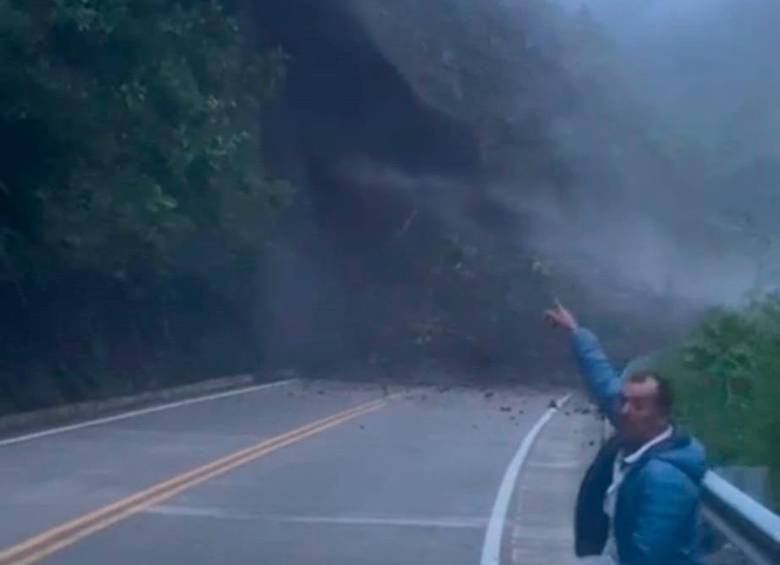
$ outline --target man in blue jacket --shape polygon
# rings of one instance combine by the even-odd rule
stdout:
[[[698,565],[697,532],[700,485],[706,470],[704,449],[697,441],[676,427],[671,418],[673,395],[669,383],[654,372],[641,371],[630,374],[622,384],[593,334],[578,324],[571,312],[558,304],[545,314],[553,324],[571,333],[578,367],[590,395],[617,430],[617,434],[602,447],[583,480],[578,497],[575,519],[576,552],[578,556],[601,556],[605,563],[613,562],[622,565]]]

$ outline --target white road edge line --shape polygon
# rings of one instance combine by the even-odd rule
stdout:
[[[153,413],[195,404],[249,393],[290,384],[299,379],[282,380],[209,395],[197,397],[142,409],[135,410],[107,417],[90,420],[70,425],[54,428],[11,438],[0,441],[0,448],[49,436],[61,434],[81,429],[100,425]]]
[[[522,468],[535,441],[543,428],[556,412],[568,402],[572,395],[570,394],[557,401],[555,406],[548,409],[536,423],[524,438],[515,456],[510,463],[505,473],[496,498],[487,527],[481,558],[480,565],[500,565],[502,539],[507,512],[519,473]]]

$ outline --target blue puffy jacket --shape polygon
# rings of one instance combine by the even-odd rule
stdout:
[[[704,450],[700,443],[675,427],[674,436],[650,449],[628,472],[618,492],[614,529],[614,533],[621,565],[687,565],[698,564],[697,532],[700,485],[706,470]],[[611,481],[614,460],[621,448],[621,441],[618,435],[604,445],[586,474],[579,491],[575,520],[577,556],[599,555],[603,551],[609,530],[609,519],[603,511],[604,496]],[[574,349],[580,372],[593,399],[616,427],[621,383],[594,335],[583,327],[574,333]]]

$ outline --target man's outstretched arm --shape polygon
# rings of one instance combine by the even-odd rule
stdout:
[[[560,304],[556,304],[556,308],[546,311],[546,318],[556,326],[564,329],[571,333],[573,340],[573,348],[579,371],[593,400],[607,416],[613,425],[617,426],[617,419],[619,408],[620,382],[617,374],[612,367],[595,335],[585,328],[579,326],[574,316],[564,307]]]

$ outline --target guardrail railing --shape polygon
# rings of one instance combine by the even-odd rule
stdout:
[[[714,472],[708,472],[703,482],[702,499],[704,517],[750,560],[761,565],[780,565],[780,517],[762,505]]]

